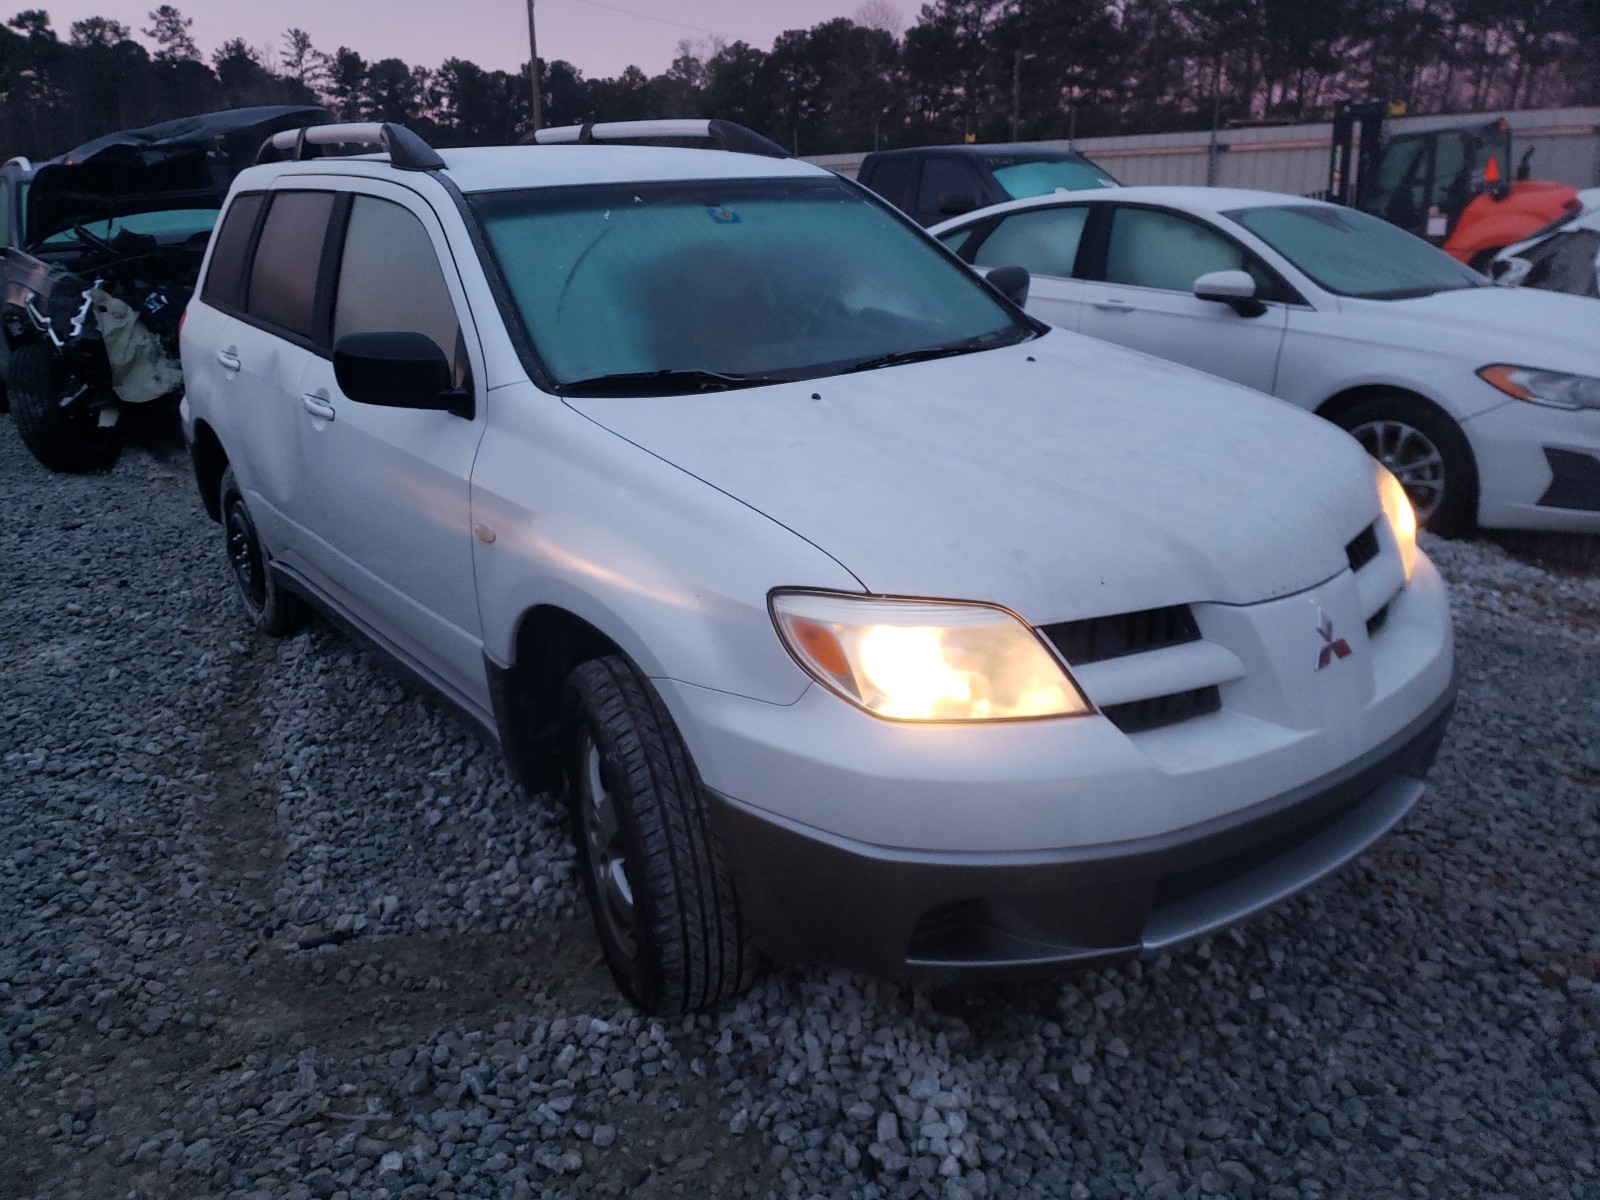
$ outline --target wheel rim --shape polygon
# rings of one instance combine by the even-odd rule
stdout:
[[[1424,434],[1414,427],[1398,420],[1367,422],[1350,431],[1369,453],[1395,475],[1410,499],[1419,521],[1426,521],[1438,509],[1444,498],[1446,481],[1444,459],[1438,447]]]
[[[584,836],[588,863],[602,920],[624,956],[630,959],[635,955],[635,905],[624,836],[618,816],[616,799],[606,781],[606,773],[600,750],[586,729],[580,736],[578,751],[580,770],[577,786],[577,798]]]
[[[265,605],[266,587],[265,574],[258,541],[242,503],[236,501],[228,507],[226,527],[227,552],[241,596],[253,612],[260,612]]]

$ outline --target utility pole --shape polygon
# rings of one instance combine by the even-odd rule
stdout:
[[[530,49],[530,63],[532,114],[531,130],[538,130],[541,126],[541,98],[540,77],[537,52],[535,22],[535,0],[527,0],[527,7]]]
[[[1020,74],[1022,63],[1037,58],[1037,53],[1024,54],[1022,50],[1016,49],[1013,58],[1013,79],[1011,113],[1011,141],[1016,142],[1019,137],[1020,97]]]

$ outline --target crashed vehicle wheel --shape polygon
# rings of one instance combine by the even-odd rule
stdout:
[[[114,463],[121,449],[121,433],[116,424],[102,425],[99,420],[103,405],[94,402],[93,385],[80,380],[62,368],[49,346],[35,342],[22,346],[13,353],[9,375],[9,391],[14,420],[23,443],[44,467],[60,473],[80,473],[106,469]]]

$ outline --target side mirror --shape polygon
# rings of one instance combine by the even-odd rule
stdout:
[[[1254,317],[1266,312],[1265,305],[1256,297],[1257,287],[1254,278],[1244,270],[1232,269],[1207,273],[1196,279],[1193,285],[1193,293],[1198,299],[1229,304],[1241,317]]]
[[[381,407],[446,411],[468,418],[472,416],[471,393],[453,386],[449,363],[442,349],[426,335],[414,332],[377,332],[345,335],[334,346],[334,372],[340,390],[352,401]]]
[[[1013,265],[996,268],[990,271],[986,277],[988,283],[1019,308],[1026,307],[1032,277],[1025,268]]]
[[[949,193],[938,196],[937,210],[941,215],[952,216],[964,214],[975,210],[980,207],[979,198],[975,195],[967,193]]]

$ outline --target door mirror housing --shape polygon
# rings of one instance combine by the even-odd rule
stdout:
[[[995,268],[987,273],[986,279],[989,284],[1019,308],[1025,307],[1029,293],[1031,281],[1030,273],[1023,267],[1013,265]]]
[[[339,388],[351,401],[383,407],[445,411],[468,418],[472,416],[471,392],[453,385],[451,369],[445,354],[433,340],[422,333],[397,331],[351,334],[340,338],[334,348],[334,372]]]
[[[1236,269],[1209,272],[1196,279],[1193,286],[1193,293],[1198,299],[1229,304],[1240,316],[1247,317],[1258,316],[1265,311],[1265,306],[1257,297],[1257,283],[1248,272]]]
[[[944,193],[939,196],[937,207],[938,213],[945,216],[952,216],[961,215],[975,210],[980,207],[979,197],[970,193]]]

